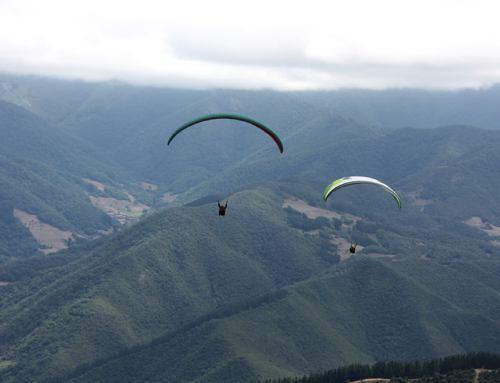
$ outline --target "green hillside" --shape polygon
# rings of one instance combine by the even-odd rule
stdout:
[[[459,307],[460,299],[429,291],[425,281],[407,277],[408,272],[418,270],[424,272],[428,261],[418,261],[395,270],[391,262],[387,264],[365,257],[357,257],[331,269],[323,276],[288,287],[289,295],[283,299],[224,319],[213,320],[181,334],[167,342],[110,362],[70,381],[86,382],[154,381],[161,382],[229,382],[233,381],[248,382],[253,380],[302,375],[356,362],[362,364],[388,360],[401,361],[442,357],[451,354],[485,349],[499,352],[500,323],[496,314],[481,314],[493,306],[499,307],[500,294],[496,293],[490,302],[476,302],[473,307]],[[452,272],[440,275],[441,286],[454,290],[464,284],[463,275]],[[442,273],[448,267],[435,265]],[[480,287],[475,293],[483,294]]]
[[[99,152],[94,146],[70,133],[66,130],[52,125],[45,120],[24,109],[4,101],[0,101],[0,118],[2,122],[0,132],[1,136],[0,153],[12,161],[41,172],[37,167],[46,167],[46,172],[66,172],[83,177],[104,181],[114,177],[118,181],[124,182],[129,175],[123,171],[117,171],[116,167],[107,156]]]
[[[66,230],[81,234],[107,230],[114,225],[111,218],[92,205],[85,191],[89,189],[81,177],[87,177],[95,179],[109,179],[105,172],[111,173],[112,166],[106,165],[105,159],[90,148],[87,144],[64,131],[48,125],[45,121],[24,109],[0,100],[0,201],[10,209],[0,229],[0,259],[3,263],[12,257],[26,257],[34,254],[40,246],[26,227],[13,214],[13,208],[36,216],[40,221],[62,230]]]
[[[479,229],[477,238],[469,238],[444,231],[412,227],[412,220],[405,225],[379,220],[375,235],[366,233],[374,223],[365,217],[355,225],[346,221],[338,230],[331,220],[296,219],[296,213],[282,208],[283,199],[293,196],[317,205],[316,194],[323,184],[295,178],[281,183],[259,183],[232,196],[227,217],[217,217],[215,204],[167,209],[92,247],[82,248],[76,246],[42,260],[38,257],[4,266],[0,275],[11,275],[13,283],[3,286],[1,348],[6,358],[5,379],[33,379],[54,377],[83,363],[90,363],[167,334],[221,306],[251,298],[273,289],[286,288],[290,293],[283,299],[227,317],[205,321],[154,347],[112,362],[85,375],[91,381],[112,381],[110,377],[137,376],[137,382],[146,379],[161,381],[160,371],[176,381],[195,376],[198,381],[233,381],[236,373],[250,380],[305,374],[353,362],[372,363],[380,360],[426,358],[476,350],[497,351],[500,328],[497,318],[500,305],[499,275],[483,269],[500,262],[500,250],[482,237]],[[358,256],[337,265],[339,250],[328,240],[338,236],[348,239],[355,234],[372,235],[372,245],[364,248]],[[361,254],[370,252],[391,254],[384,263]],[[320,230],[303,233],[298,227],[307,228],[309,224]],[[450,244],[454,234],[459,242]]]
[[[2,353],[13,363],[9,374],[40,376],[62,371],[86,360],[90,361],[97,356],[105,356],[124,347],[148,340],[199,316],[223,304],[254,296],[275,288],[309,278],[331,265],[325,260],[318,240],[302,234],[287,225],[287,216],[281,207],[281,200],[265,188],[240,192],[231,198],[231,212],[224,218],[216,216],[216,206],[186,207],[170,209],[155,215],[114,236],[88,254],[75,257],[71,255],[78,247],[67,249],[67,255],[77,260],[64,266],[44,270],[42,265],[32,267],[39,270],[33,277],[3,286],[0,336]],[[16,267],[5,265],[4,274],[16,275]],[[28,372],[30,364],[39,366],[32,373]],[[19,262],[19,268],[28,269],[26,262]]]
[[[89,195],[96,197],[111,197],[131,201],[121,190],[125,186],[140,201],[152,206],[161,205],[160,195],[144,190],[140,185],[140,181],[127,169],[118,165],[112,160],[93,146],[64,129],[55,126],[23,108],[4,101],[0,101],[0,201],[20,211],[34,216],[43,223],[64,231],[75,233],[73,239],[89,238],[101,230],[105,231],[120,225],[101,209],[97,208],[91,201]],[[32,235],[10,211],[9,222],[0,228],[0,261],[4,261],[11,257],[29,256],[35,253],[40,245],[35,243]],[[101,191],[87,180],[101,182],[106,188]],[[14,237],[19,244],[16,249]]]

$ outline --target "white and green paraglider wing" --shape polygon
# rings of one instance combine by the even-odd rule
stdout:
[[[334,192],[344,187],[353,185],[358,184],[372,184],[377,185],[383,188],[387,191],[393,196],[397,203],[400,210],[401,208],[401,202],[398,195],[387,185],[377,180],[368,177],[356,176],[350,177],[344,177],[335,181],[329,185],[325,190],[322,198],[326,201],[329,196]]]

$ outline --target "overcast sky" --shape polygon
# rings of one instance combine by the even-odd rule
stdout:
[[[204,0],[152,1],[148,0],[124,1],[90,0],[0,0],[0,71],[22,74],[38,74],[72,79],[99,80],[117,79],[137,84],[204,89],[214,87],[290,90],[314,89],[407,87],[434,89],[450,89],[486,87],[500,82],[500,4],[496,1],[445,1],[441,0],[395,1],[373,0],[369,1],[261,0],[242,1]]]

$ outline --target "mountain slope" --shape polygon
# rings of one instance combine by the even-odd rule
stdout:
[[[97,233],[97,230],[107,230],[116,225],[109,216],[92,204],[86,192],[93,190],[91,185],[84,181],[84,177],[116,185],[118,180],[125,180],[127,172],[120,169],[105,157],[97,152],[92,146],[64,130],[51,125],[36,115],[5,101],[0,101],[0,201],[11,209],[0,232],[0,253],[2,262],[12,257],[25,257],[34,254],[39,246],[28,229],[25,229],[18,219],[13,217],[12,208],[25,214],[33,215],[44,224],[48,224],[58,229],[72,232],[80,235]],[[12,237],[17,237],[19,247],[13,246]],[[24,246],[33,241],[36,245]]]
[[[229,382],[233,381],[248,382],[252,380],[302,375],[351,363],[371,363],[382,360],[408,360],[433,358],[480,349],[498,352],[499,347],[496,341],[500,335],[500,324],[497,317],[492,318],[478,313],[489,306],[479,302],[472,309],[459,308],[443,296],[429,291],[424,284],[404,276],[408,268],[398,271],[376,260],[360,257],[333,268],[325,276],[300,283],[288,288],[289,295],[279,301],[223,319],[208,322],[165,343],[116,360],[70,381],[79,382],[119,382],[127,379],[133,381],[184,382]],[[441,279],[441,283],[453,286],[461,285],[460,273],[454,273]],[[411,266],[419,268],[429,261],[419,261]],[[497,292],[494,302],[488,302],[498,306],[500,297]]]
[[[303,235],[287,225],[286,214],[281,207],[281,200],[264,188],[240,192],[231,198],[229,211],[227,217],[219,217],[213,204],[192,208],[186,207],[170,209],[155,215],[112,237],[95,250],[64,266],[43,272],[32,278],[0,287],[4,290],[1,313],[0,348],[16,366],[12,371],[27,374],[26,366],[35,364],[39,366],[32,375],[53,374],[99,356],[105,356],[124,347],[158,336],[223,304],[260,294],[274,288],[305,279],[330,266],[319,253],[320,247],[315,239]]]
[[[296,95],[319,105],[350,116],[367,124],[395,127],[433,128],[445,125],[466,124],[488,129],[500,129],[499,120],[499,112],[496,106],[500,99],[500,85],[495,85],[485,89],[466,89],[455,91],[435,91],[412,89],[394,89],[380,90],[346,89],[335,91],[315,91],[295,92]]]
[[[108,364],[133,375],[158,381],[165,374],[177,382],[184,376],[206,381],[234,381],[236,371],[244,371],[248,379],[300,374],[354,362],[370,362],[386,359],[428,358],[478,349],[495,351],[498,337],[499,277],[476,268],[471,276],[464,267],[464,260],[491,265],[499,261],[500,251],[483,240],[457,236],[461,241],[450,245],[450,233],[419,229],[386,223],[373,237],[378,247],[368,246],[360,253],[379,252],[390,254],[387,264],[360,256],[331,267],[335,260],[324,255],[326,243],[328,251],[336,251],[328,239],[353,236],[357,226],[345,220],[339,231],[326,222],[318,231],[306,233],[291,226],[293,214],[282,208],[284,199],[292,195],[312,201],[320,182],[291,181],[278,183],[259,183],[232,196],[227,217],[217,217],[215,204],[167,209],[108,239],[98,246],[77,254],[79,246],[66,250],[67,258],[73,260],[65,266],[42,268],[31,277],[3,287],[1,347],[12,366],[4,370],[4,377],[53,377],[83,362],[91,362],[172,331],[222,305],[246,299],[286,285],[291,294],[283,299],[224,319],[207,322],[158,346],[158,350],[143,350],[145,360],[136,355]],[[104,367],[85,376],[94,381],[105,381],[122,373]],[[460,245],[462,261],[454,263],[455,257],[432,252]],[[429,256],[451,266],[446,266],[419,257],[430,252]],[[54,264],[63,260],[53,255]],[[412,249],[416,241],[426,242]],[[36,370],[28,370],[29,365],[37,365]],[[193,369],[193,364],[205,367]]]
[[[62,102],[66,87],[38,83],[33,112],[1,101],[0,186],[0,218],[5,227],[0,236],[11,253],[2,257],[0,291],[0,373],[5,381],[39,381],[98,358],[104,358],[177,330],[177,336],[123,359],[117,359],[81,378],[108,381],[124,372],[140,381],[226,381],[302,374],[352,362],[431,357],[480,349],[497,351],[500,277],[499,217],[500,133],[462,125],[431,129],[383,129],[369,126],[296,94],[239,91],[181,92],[116,84],[72,84],[78,91]],[[110,228],[114,223],[91,203],[88,196],[129,198],[121,188],[140,187],[140,180],[158,184],[159,190],[131,192],[158,201],[165,191],[181,193],[169,208],[113,236],[50,255],[10,259],[18,249],[31,256],[37,249],[12,213],[14,208],[30,212],[59,227],[85,233],[85,229]],[[257,129],[224,120],[181,133],[169,147],[165,145],[173,129],[190,118],[220,110],[250,115],[272,127],[284,140],[285,152],[279,155],[273,142]],[[321,194],[328,183],[347,175],[371,176],[389,184],[402,196],[403,207],[400,211],[384,190],[364,185],[340,190],[324,202]],[[287,297],[230,316],[209,320],[206,313],[282,288],[289,290]],[[215,200],[199,199],[191,206],[179,206],[212,193],[212,189],[237,190],[229,195],[228,216],[218,218]],[[355,258],[335,264],[349,255],[344,245],[360,240]],[[200,325],[184,332],[184,326],[202,318]],[[24,96],[22,83],[9,97]],[[102,191],[82,178],[103,182]],[[285,201],[306,212],[283,209]],[[307,218],[310,213],[336,218]],[[11,250],[20,237],[23,245]],[[366,253],[383,261],[365,258]]]

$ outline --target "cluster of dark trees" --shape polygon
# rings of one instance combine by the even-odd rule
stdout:
[[[366,379],[392,379],[397,380],[398,377],[404,377],[403,380],[414,379],[421,379],[426,382],[428,377],[432,377],[450,373],[457,370],[467,370],[481,368],[495,370],[500,368],[500,354],[494,354],[487,352],[479,352],[475,353],[462,354],[421,362],[417,361],[401,362],[393,361],[376,363],[372,366],[359,364],[354,364],[327,371],[317,374],[313,374],[299,378],[287,378],[276,380],[266,380],[261,383],[341,383]],[[432,383],[441,383],[441,377],[438,381]]]
[[[470,369],[468,370],[456,370],[449,372],[445,375],[436,372],[431,376],[425,376],[422,378],[415,381],[415,383],[471,383],[476,376],[475,369]]]
[[[500,371],[496,370],[498,371],[486,371],[482,372],[479,376],[479,383],[496,383],[500,382]]]
[[[31,234],[28,228],[25,227],[14,215],[14,209],[12,203],[0,199],[0,264],[4,263],[12,258],[21,258],[30,256],[34,254],[38,251],[38,244],[36,240]]]
[[[47,270],[63,266],[68,264],[89,253],[104,243],[106,236],[92,241],[88,241],[54,253],[45,254],[41,252],[30,257],[15,259],[0,265],[0,281],[5,282],[14,282],[34,277]],[[35,246],[37,245],[35,240]]]
[[[288,221],[291,226],[295,228],[301,229],[305,231],[310,231],[320,229],[324,227],[331,227],[331,222],[328,218],[320,216],[313,219],[307,217],[307,215],[295,210],[289,206],[284,209],[287,214]]]

